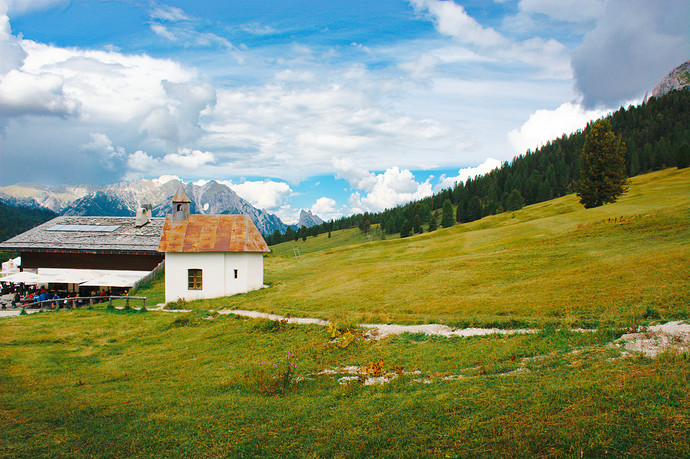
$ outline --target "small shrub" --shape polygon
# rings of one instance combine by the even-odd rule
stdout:
[[[170,325],[170,327],[176,327],[195,326],[199,325],[198,319],[187,316],[180,316],[182,317],[177,317]]]
[[[330,324],[328,327],[328,331],[330,339],[330,343],[336,347],[341,349],[345,349],[351,346],[356,340],[359,334],[357,329],[346,327],[340,327],[335,324]]]
[[[643,317],[646,319],[659,319],[662,317],[661,316],[660,312],[656,309],[648,305],[646,308],[646,311]]]
[[[295,384],[295,377],[297,369],[297,357],[288,351],[284,359],[274,363],[264,361],[259,364],[259,368],[253,370],[246,375],[245,379],[249,387],[257,388],[259,392],[264,395],[283,395],[294,388]]]
[[[277,333],[286,330],[288,326],[287,320],[283,320],[279,321],[278,320],[262,319],[257,319],[252,327],[252,331]]]

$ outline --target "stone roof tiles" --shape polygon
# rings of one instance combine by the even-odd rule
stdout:
[[[135,227],[135,217],[96,217],[74,216],[60,216],[10,239],[0,244],[0,249],[10,251],[32,251],[71,252],[75,251],[94,252],[110,252],[157,253],[164,222],[164,218],[153,218],[144,227]]]

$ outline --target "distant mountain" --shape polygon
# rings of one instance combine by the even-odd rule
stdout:
[[[132,212],[123,199],[116,195],[109,195],[102,191],[98,191],[90,195],[83,197],[72,203],[62,211],[62,215],[77,216],[131,216]]]
[[[657,98],[662,96],[673,90],[677,90],[690,87],[690,59],[679,66],[670,71],[662,80],[660,83],[655,86],[652,92],[652,95]]]
[[[185,185],[181,181],[174,179],[163,183],[150,180],[126,181],[99,187],[82,185],[53,187],[37,185],[23,184],[0,188],[0,201],[13,205],[20,205],[36,208],[46,208],[63,215],[114,216],[134,216],[140,203],[148,203],[152,205],[152,215],[162,217],[170,212],[171,200],[181,183],[191,201],[191,209],[192,213],[213,214],[245,214],[249,216],[263,235],[273,234],[277,229],[284,233],[288,227],[276,216],[254,207],[227,186],[214,181],[209,182],[201,186],[190,183]]]
[[[322,224],[324,222],[321,218],[314,214],[309,210],[301,210],[300,213],[299,220],[296,226],[298,228],[304,226],[308,228]]]

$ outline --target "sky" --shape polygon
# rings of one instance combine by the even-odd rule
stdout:
[[[588,121],[640,100],[674,67],[690,58],[690,4],[685,0],[338,0],[191,1],[185,0],[0,0],[0,187],[23,182],[42,184],[99,184],[174,176],[189,182],[216,180],[226,184],[254,205],[277,215],[287,223],[295,223],[301,209],[309,209],[325,220],[364,211],[378,211],[421,198],[497,166],[556,137],[583,128]]]

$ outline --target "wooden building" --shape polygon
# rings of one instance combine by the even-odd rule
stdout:
[[[165,219],[159,218],[152,218],[140,210],[138,217],[105,217],[61,216],[1,243],[0,250],[21,253],[22,270],[34,268],[58,268],[151,271],[164,260],[164,253],[157,251]]]

